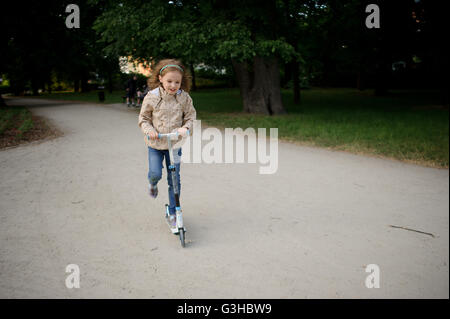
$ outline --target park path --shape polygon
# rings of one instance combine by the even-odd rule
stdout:
[[[0,150],[0,298],[449,298],[449,170],[429,168],[394,161],[279,142],[279,171],[270,175],[259,175],[259,164],[181,164],[182,204],[187,230],[187,246],[184,250],[175,236],[170,233],[163,218],[163,206],[167,199],[165,171],[162,179],[158,199],[151,199],[147,194],[147,153],[137,122],[137,112],[120,104],[108,105],[28,99],[7,99],[9,105],[28,105],[33,113],[47,118],[65,133],[63,137]],[[65,287],[66,267],[74,263],[80,268],[80,289],[69,289]],[[380,288],[366,289],[366,267],[374,263],[380,268]],[[393,227],[389,225],[419,230],[433,235]]]

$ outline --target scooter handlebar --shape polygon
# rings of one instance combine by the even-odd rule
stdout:
[[[164,137],[173,138],[173,139],[177,139],[179,135],[178,130],[177,132],[169,133],[161,134],[163,133],[158,133],[158,139],[160,139]],[[190,134],[189,130],[186,131],[186,136],[189,136]]]
[[[179,135],[178,130],[177,132],[169,133],[158,133],[158,139],[160,139],[166,137],[172,139],[177,139]],[[186,132],[186,136],[189,136],[190,134],[189,128]],[[147,138],[149,138],[148,135]]]

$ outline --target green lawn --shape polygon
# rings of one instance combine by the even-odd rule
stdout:
[[[191,93],[197,112],[197,118],[209,126],[240,128],[277,127],[279,138],[308,145],[312,145],[357,153],[383,156],[434,167],[448,167],[449,159],[449,131],[448,127],[449,115],[448,109],[442,109],[439,105],[439,96],[434,91],[423,91],[417,92],[396,90],[384,97],[374,97],[372,89],[360,92],[354,89],[313,89],[301,91],[301,105],[293,104],[292,92],[283,90],[282,97],[288,115],[268,116],[241,113],[242,105],[238,89],[208,89]],[[69,100],[98,101],[97,92],[84,94],[64,93],[41,96],[43,97]],[[107,91],[105,103],[122,103],[123,92],[115,92],[110,95]]]
[[[33,126],[33,123],[31,113],[27,108],[23,107],[0,107],[0,138],[2,138],[8,133],[12,131],[14,132],[14,137],[20,140],[24,134],[30,130]]]

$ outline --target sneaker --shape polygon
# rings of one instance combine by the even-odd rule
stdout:
[[[149,195],[154,198],[156,198],[158,194],[158,190],[157,185],[155,185],[149,184]]]
[[[172,228],[176,228],[176,214],[169,214],[168,220],[169,222],[170,227]]]

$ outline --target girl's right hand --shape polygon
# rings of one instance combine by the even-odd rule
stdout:
[[[152,131],[152,132],[149,133],[149,136],[151,140],[155,140],[158,139],[158,133]]]

